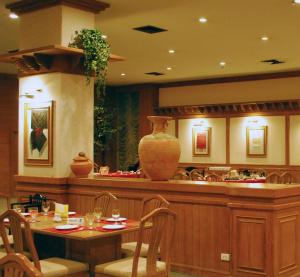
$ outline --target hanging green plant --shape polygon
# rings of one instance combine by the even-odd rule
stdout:
[[[90,81],[91,77],[95,77],[95,92],[96,92],[94,100],[95,105],[94,108],[94,148],[96,153],[100,153],[101,159],[100,161],[95,161],[105,165],[105,153],[109,148],[110,142],[118,129],[114,127],[114,121],[116,109],[111,106],[111,102],[108,98],[105,92],[107,70],[110,53],[110,47],[107,41],[103,37],[103,35],[100,31],[92,29],[83,29],[83,30],[75,32],[75,36],[69,46],[76,48],[83,49],[84,55],[84,68],[88,84]]]
[[[95,77],[96,90],[98,94],[105,92],[106,78],[107,70],[110,53],[110,47],[108,43],[105,39],[100,31],[93,29],[83,29],[83,30],[75,32],[75,36],[69,46],[76,48],[83,49],[84,53],[84,64],[85,74],[89,83],[91,77]]]

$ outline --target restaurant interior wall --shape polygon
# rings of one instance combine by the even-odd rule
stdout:
[[[260,80],[220,83],[200,85],[188,86],[164,87],[159,89],[159,107],[170,106],[200,105],[203,104],[235,103],[244,102],[253,102],[278,100],[299,99],[300,77],[291,77],[287,78]]]
[[[18,81],[16,75],[0,74],[0,191],[4,193],[10,194],[14,194],[15,183],[13,177],[17,173],[18,167],[18,98]]]
[[[21,98],[19,104],[20,117],[19,120],[19,175],[36,176],[65,177],[70,175],[70,164],[72,160],[80,151],[85,152],[87,157],[93,160],[93,143],[85,140],[86,135],[92,139],[93,137],[93,111],[88,107],[93,106],[93,97],[88,96],[93,93],[93,86],[92,82],[87,86],[85,76],[75,75],[60,73],[54,73],[50,74],[45,74],[20,78],[19,82],[20,94],[28,92],[33,94],[33,99]],[[24,165],[24,103],[44,103],[42,102],[54,101],[54,107],[53,112],[54,116],[53,125],[53,145],[56,145],[53,149],[53,166],[32,166]],[[83,113],[91,120],[83,120]],[[76,122],[76,128],[73,128],[74,122]],[[59,118],[63,120],[55,120]]]

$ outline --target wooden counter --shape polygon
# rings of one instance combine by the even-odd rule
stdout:
[[[35,177],[16,176],[18,195],[27,195],[33,192],[39,192],[59,201],[69,202],[71,209],[84,213],[91,208],[92,198],[99,192],[103,190],[109,190],[119,198],[119,205],[123,216],[137,219],[140,210],[141,198],[151,194],[160,194],[171,202],[171,207],[178,215],[178,222],[174,244],[172,264],[176,270],[190,273],[200,276],[238,276],[242,277],[253,276],[300,276],[300,185],[250,184],[228,183],[215,183],[188,181],[181,181],[153,182],[145,179],[105,178],[63,178],[59,179]],[[221,253],[230,254],[230,261],[221,261]],[[132,240],[134,235],[127,235],[123,240]]]

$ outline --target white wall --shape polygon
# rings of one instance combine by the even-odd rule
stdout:
[[[292,78],[273,79],[267,80],[251,81],[228,83],[211,84],[205,85],[186,86],[165,88],[161,88],[159,91],[159,107],[170,106],[179,106],[188,105],[207,104],[230,103],[247,102],[252,101],[256,102],[261,101],[283,100],[292,99],[299,99],[300,77],[290,77]]]
[[[19,89],[21,95],[27,92],[35,94],[33,99],[21,97],[19,104],[19,175],[36,176],[65,177],[70,175],[70,164],[75,156],[81,151],[85,152],[88,157],[93,161],[93,81],[87,86],[85,76],[57,73],[53,73],[20,78],[19,83]],[[35,103],[51,101],[51,100],[55,101],[53,135],[53,167],[45,166],[24,166],[24,103]],[[37,92],[36,89],[42,89],[42,92]]]
[[[293,165],[300,165],[300,115],[296,115],[294,116],[290,116],[290,164]]]
[[[285,164],[285,116],[265,116],[260,118],[261,125],[266,125],[268,129],[267,153],[266,157],[253,158],[247,157],[246,150],[246,128],[249,124],[249,117],[230,118],[230,164],[250,164],[281,165]]]
[[[208,118],[202,119],[180,119],[178,123],[178,130],[179,128],[178,136],[181,148],[181,153],[180,162],[183,163],[221,163],[226,163],[226,118]],[[199,124],[200,121],[205,121],[205,124],[207,127],[211,127],[211,152],[210,156],[206,157],[193,157],[192,152],[192,126]]]

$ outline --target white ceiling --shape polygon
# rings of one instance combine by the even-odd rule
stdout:
[[[109,68],[108,80],[110,84],[126,84],[160,82],[168,82],[182,80],[190,80],[226,76],[295,70],[300,69],[300,38],[299,34],[300,18],[300,5],[294,5],[291,0],[162,0],[106,0],[112,6],[97,16],[97,27],[106,34],[111,45],[112,52],[126,57],[126,61],[111,64]],[[0,0],[0,53],[18,48],[18,20],[11,20],[4,7],[6,3],[15,1]],[[139,32],[131,29],[145,25],[153,25],[169,31],[151,35]],[[272,58],[283,60],[287,63],[270,66],[259,61]],[[0,72],[15,72],[14,66],[0,65]],[[155,71],[166,73],[162,76],[148,76],[143,73]],[[207,24],[199,24],[198,19],[201,15],[208,19]],[[270,39],[266,43],[260,40],[261,35],[267,35]],[[222,59],[228,64],[223,68],[218,65]],[[167,52],[170,48],[175,49],[176,53],[171,55]],[[165,69],[169,66],[173,67],[172,72]],[[126,77],[120,74],[126,72]]]

